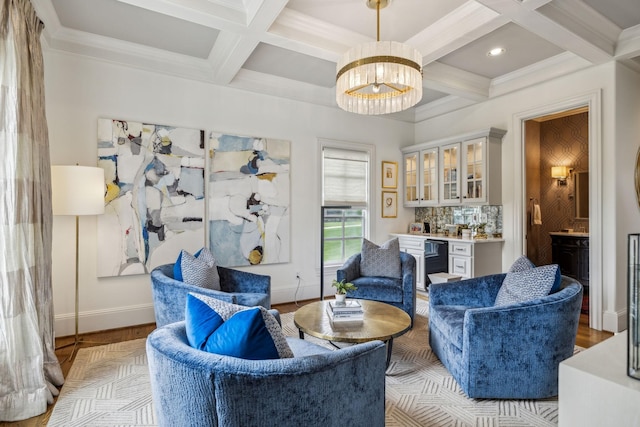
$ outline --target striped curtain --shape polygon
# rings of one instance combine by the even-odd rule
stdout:
[[[53,311],[51,269],[52,220],[49,149],[44,97],[44,73],[40,40],[43,24],[38,18],[29,0],[1,0],[0,5],[0,342],[0,421],[14,421],[28,418],[44,413],[64,380],[54,349]]]

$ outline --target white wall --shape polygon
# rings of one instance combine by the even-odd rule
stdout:
[[[319,297],[319,183],[318,138],[323,138],[375,144],[374,177],[376,199],[373,203],[375,221],[372,239],[380,242],[386,240],[390,232],[404,231],[414,217],[414,210],[401,208],[396,219],[380,218],[380,162],[387,159],[403,164],[399,147],[414,143],[413,124],[377,117],[364,117],[329,108],[230,89],[149,72],[53,51],[45,51],[46,104],[52,164],[95,165],[97,161],[96,134],[97,118],[115,118],[233,133],[287,139],[292,142],[291,235],[291,263],[250,267],[249,271],[270,275],[272,279],[272,299],[274,303],[293,301],[296,288],[295,272],[301,272],[301,287],[297,294],[298,300]],[[80,332],[92,331],[153,322],[149,275],[102,278],[96,278],[97,249],[95,217],[80,217]],[[70,217],[54,217],[53,270],[54,304],[57,336],[72,334],[74,330],[74,220]]]
[[[376,144],[374,222],[372,239],[384,241],[390,232],[404,231],[414,217],[414,210],[400,207],[397,219],[380,218],[380,162],[387,159],[403,164],[399,147],[494,126],[508,131],[503,140],[503,195],[505,244],[503,250],[503,265],[509,265],[521,251],[508,233],[517,229],[515,190],[517,161],[514,146],[518,139],[513,131],[513,115],[595,91],[602,93],[602,121],[600,125],[602,144],[602,270],[603,284],[604,329],[615,331],[626,328],[626,238],[628,233],[640,232],[640,217],[633,184],[636,151],[640,142],[640,74],[612,62],[421,122],[415,125],[378,117],[364,117],[329,108],[235,90],[149,72],[53,51],[45,51],[46,100],[52,164],[96,165],[96,125],[98,117],[117,118],[235,133],[287,139],[292,142],[291,263],[246,268],[272,277],[272,299],[274,303],[293,301],[296,288],[295,274],[300,271],[302,279],[298,300],[319,296],[319,164],[317,153],[317,137]],[[105,278],[96,278],[97,247],[95,218],[83,217],[80,221],[80,332],[153,322],[149,279],[148,275]],[[74,218],[54,217],[53,276],[56,335],[73,334],[74,302]],[[399,187],[399,202],[403,196]]]
[[[420,122],[415,127],[415,140],[421,142],[492,126],[507,130],[502,147],[503,230],[506,241],[503,250],[503,266],[510,265],[523,249],[515,244],[514,233],[518,232],[519,212],[517,208],[523,201],[515,199],[522,163],[515,145],[520,143],[520,136],[514,133],[514,118],[531,110],[538,110],[547,105],[560,103],[573,98],[596,92],[601,94],[601,120],[599,124],[602,153],[600,164],[602,179],[602,271],[591,271],[592,276],[602,276],[603,305],[603,330],[618,331],[626,328],[626,239],[629,232],[640,232],[640,215],[635,197],[633,177],[636,151],[640,142],[640,89],[640,75],[622,65],[612,62],[556,79],[476,105]]]

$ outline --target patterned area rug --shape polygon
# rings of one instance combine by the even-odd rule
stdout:
[[[533,400],[502,400],[470,399],[465,396],[455,381],[428,347],[428,301],[419,297],[414,328],[394,341],[393,353],[386,379],[386,426],[443,426],[462,427],[533,426],[537,427],[557,425],[558,417],[557,399]],[[148,426],[155,425],[145,350],[145,339],[80,350],[66,380],[49,422],[48,426]],[[293,323],[293,313],[282,314],[283,329],[287,335],[298,337],[298,332]],[[324,341],[307,338],[326,345]]]

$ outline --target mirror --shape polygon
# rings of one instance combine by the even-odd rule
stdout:
[[[576,172],[574,177],[575,193],[575,215],[576,219],[589,219],[589,175],[588,171],[583,171],[581,172]]]

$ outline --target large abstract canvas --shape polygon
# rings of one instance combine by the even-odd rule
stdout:
[[[209,211],[209,242],[210,248],[219,264],[227,267],[289,262],[290,252],[290,142],[285,140],[211,133],[210,146],[213,154],[210,159],[208,191]]]
[[[181,249],[196,251],[204,245],[205,182],[204,165],[204,131],[137,122],[107,119],[98,119],[98,163],[105,171],[106,190],[105,197],[105,214],[98,217],[98,260],[97,271],[99,277],[117,276],[149,273],[156,266],[175,261]]]

